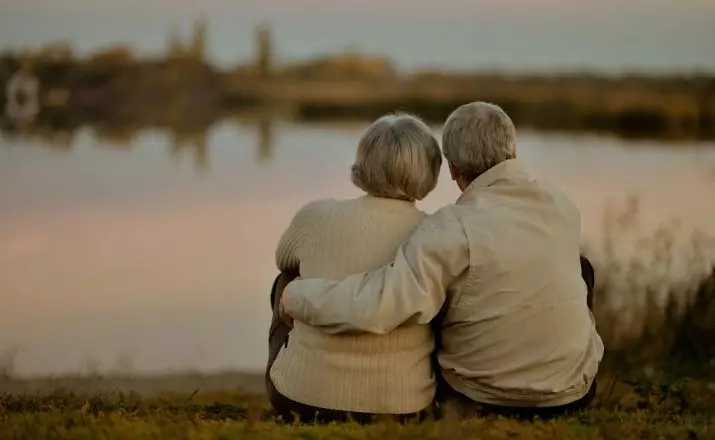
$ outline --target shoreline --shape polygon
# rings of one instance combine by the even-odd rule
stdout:
[[[458,106],[474,100],[490,101],[503,107],[517,125],[534,129],[608,133],[627,138],[645,138],[715,140],[715,74],[631,75],[616,76],[588,73],[540,74],[519,74],[478,72],[418,71],[398,74],[388,59],[357,54],[337,54],[281,65],[272,60],[271,48],[259,43],[255,61],[230,69],[221,69],[211,64],[199,50],[188,53],[169,50],[163,57],[139,58],[128,48],[119,46],[82,58],[75,58],[70,49],[20,54],[0,53],[0,100],[5,110],[0,117],[0,130],[28,129],[71,131],[83,125],[98,126],[110,131],[120,131],[137,126],[175,127],[185,132],[200,131],[220,119],[240,114],[257,113],[266,118],[288,118],[299,122],[370,121],[388,112],[403,111],[414,113],[430,123],[440,123]],[[8,87],[13,82],[21,85]]]
[[[226,370],[214,372],[182,372],[120,373],[110,372],[105,374],[100,373],[29,376],[0,376],[0,394],[22,395],[31,394],[50,394],[60,391],[67,391],[75,394],[132,393],[147,396],[166,394],[190,394],[196,390],[207,391],[238,390],[252,394],[261,394],[265,393],[263,374],[255,371]]]

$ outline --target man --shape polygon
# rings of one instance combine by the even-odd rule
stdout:
[[[476,101],[456,109],[447,120],[443,132],[443,149],[452,177],[463,193],[456,202],[429,216],[398,252],[392,264],[372,272],[353,275],[339,282],[321,279],[302,279],[289,283],[282,298],[284,311],[292,317],[330,333],[357,332],[386,333],[403,324],[435,322],[437,329],[440,386],[438,401],[455,403],[462,413],[494,413],[519,417],[550,417],[585,408],[595,393],[595,377],[604,349],[589,308],[594,276],[586,259],[579,261],[580,213],[563,193],[530,177],[516,160],[516,130],[509,116],[496,105]]]

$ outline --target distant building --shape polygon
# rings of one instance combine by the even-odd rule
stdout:
[[[395,70],[390,60],[384,57],[364,55],[352,51],[322,57],[307,61],[293,64],[285,69],[287,74],[301,77],[312,78],[380,78],[391,77],[395,75]]]
[[[91,53],[89,56],[89,60],[94,63],[109,65],[124,65],[133,62],[135,58],[132,48],[126,45],[119,44]]]
[[[193,29],[193,34],[192,45],[190,49],[190,54],[193,59],[204,61],[206,60],[206,49],[208,37],[208,22],[206,17],[202,16],[194,22]]]
[[[75,54],[70,44],[66,42],[58,42],[45,45],[39,48],[35,54],[38,59],[59,62],[74,60]]]
[[[18,122],[31,122],[36,118],[40,110],[39,95],[40,84],[38,79],[28,72],[19,70],[10,78],[5,86],[6,105],[5,110],[6,115],[12,120]]]
[[[169,31],[166,41],[166,50],[169,57],[174,58],[190,58],[199,61],[206,61],[208,40],[208,20],[203,16],[194,21],[192,38],[190,44],[185,43],[182,39],[176,27],[172,26]]]
[[[167,36],[166,49],[168,56],[172,58],[176,58],[185,56],[185,48],[182,42],[178,31],[175,25],[172,25]]]
[[[273,45],[269,26],[263,25],[256,28],[256,47],[257,51],[255,68],[259,76],[264,77],[270,76],[273,70],[274,54]]]

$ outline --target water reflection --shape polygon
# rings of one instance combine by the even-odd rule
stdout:
[[[97,144],[101,147],[129,150],[133,149],[138,133],[149,128],[135,125],[118,126],[99,123],[79,126],[71,129],[58,129],[29,122],[20,124],[14,121],[0,119],[0,138],[4,139],[3,145],[9,147],[25,144],[37,145],[54,150],[72,152],[77,132],[87,127],[91,128],[96,138]],[[171,158],[181,157],[185,154],[192,156],[195,170],[203,173],[211,168],[210,148],[207,138],[216,122],[191,126],[175,126],[163,127],[172,137],[168,151]],[[258,137],[256,144],[256,163],[266,163],[273,160],[275,116],[267,113],[260,113],[256,115],[231,116],[230,120],[255,130]]]
[[[258,145],[258,158],[259,162],[266,162],[271,160],[273,156],[273,118],[263,114],[258,121],[258,134],[259,138]]]
[[[149,129],[158,129],[170,134],[171,140],[168,152],[170,157],[179,158],[186,154],[191,155],[196,172],[207,172],[211,167],[210,143],[207,138],[215,126],[227,121],[245,126],[256,133],[255,158],[256,163],[263,164],[271,162],[274,158],[275,142],[275,124],[287,122],[278,115],[267,111],[229,115],[223,120],[199,120],[198,123],[160,126],[131,124],[123,125],[109,125],[105,123],[66,125],[54,126],[51,122],[46,124],[12,121],[0,117],[0,139],[6,140],[1,144],[7,147],[29,144],[59,151],[72,152],[77,134],[83,128],[90,128],[96,137],[96,144],[102,148],[112,148],[129,151],[133,149],[139,132]],[[700,148],[708,148],[714,144],[710,141],[693,142],[668,139],[636,140],[625,140],[586,133],[553,132],[555,136],[572,136],[576,138],[599,138],[614,142],[626,148],[645,146],[652,148],[680,148],[684,145],[696,145]],[[363,127],[365,122],[348,124],[348,127]],[[715,179],[715,160],[713,160],[710,174]],[[334,123],[326,126],[340,126]]]
[[[195,169],[200,172],[206,171],[209,167],[209,154],[207,148],[206,132],[192,133],[182,133],[172,132],[171,150],[170,153],[175,156],[180,154],[185,150],[189,150],[193,156],[193,161]]]

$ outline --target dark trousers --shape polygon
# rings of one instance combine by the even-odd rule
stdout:
[[[537,418],[547,420],[580,412],[588,408],[596,395],[597,383],[595,379],[586,395],[577,401],[564,405],[552,407],[511,407],[478,403],[455,390],[443,379],[438,369],[437,379],[438,387],[436,402],[436,409],[438,414],[442,416],[448,406],[460,416],[499,416],[523,420],[532,420]],[[587,302],[589,309],[593,311],[593,299],[595,280],[595,273],[592,265],[586,257],[580,257],[581,273],[587,287]]]

